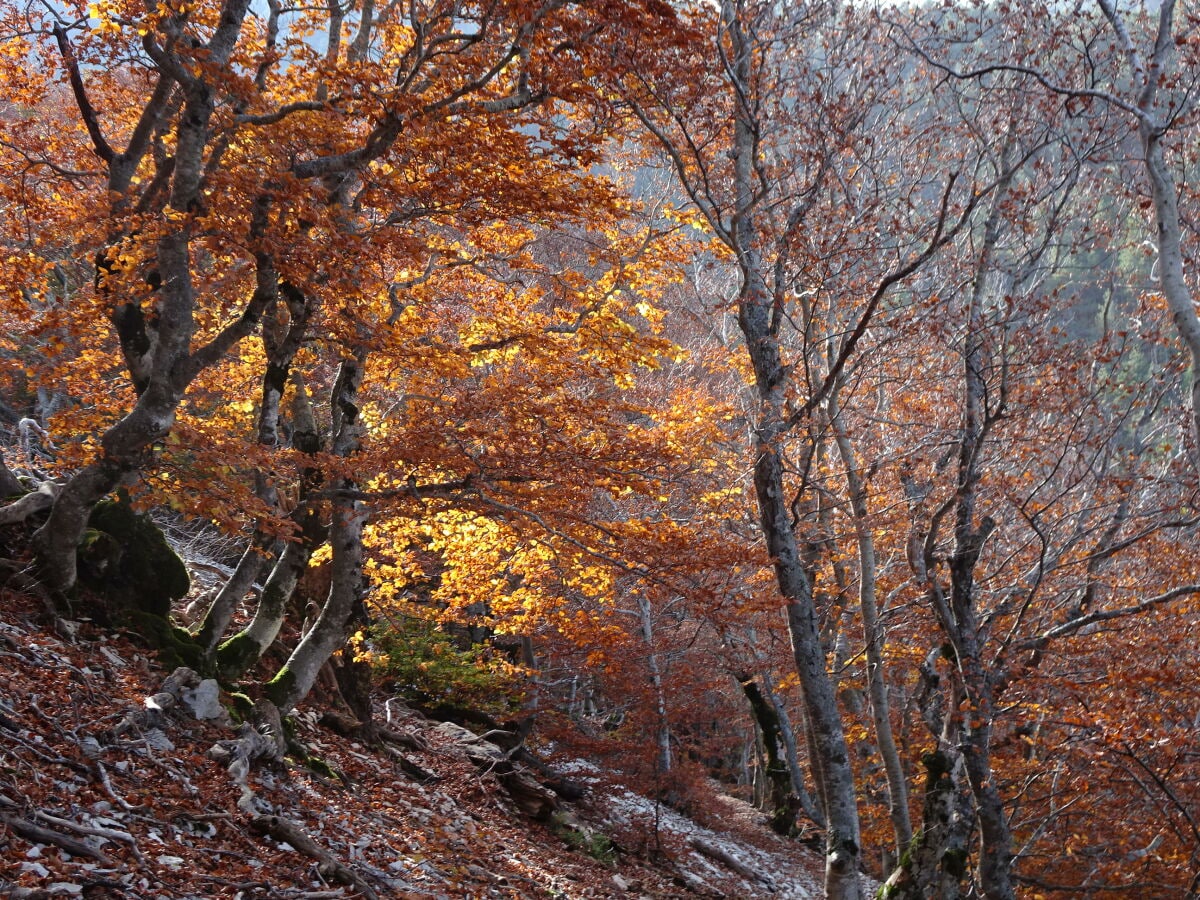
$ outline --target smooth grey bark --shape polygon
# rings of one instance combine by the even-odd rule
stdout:
[[[807,789],[800,764],[796,738],[787,709],[778,695],[771,687],[769,674],[764,672],[762,676],[763,680],[763,692],[775,710],[779,721],[780,735],[785,751],[785,756],[791,781],[793,793],[798,797],[801,808],[811,821],[819,827],[824,828],[825,824],[823,816]]]
[[[790,499],[785,490],[781,447],[789,429],[785,390],[788,379],[776,332],[771,323],[774,298],[766,283],[755,209],[757,154],[756,127],[749,104],[754,49],[746,35],[737,5],[727,0],[721,6],[723,28],[730,41],[729,73],[740,93],[735,112],[732,152],[736,197],[729,238],[743,276],[738,298],[738,319],[754,371],[759,404],[754,431],[754,483],[762,530],[785,604],[787,625],[811,734],[810,753],[817,765],[818,787],[826,820],[825,889],[828,900],[860,900],[860,880],[861,840],[853,774],[834,687],[828,671],[820,637],[811,581],[803,564],[791,520]]]
[[[362,568],[364,552],[362,538],[367,512],[363,504],[352,497],[358,487],[354,477],[342,476],[332,481],[333,514],[330,530],[332,554],[332,573],[329,593],[318,619],[294,650],[286,663],[266,687],[266,694],[285,715],[310,692],[321,668],[335,652],[345,644],[353,617],[362,602],[365,584]],[[359,449],[363,433],[358,398],[366,356],[365,350],[343,359],[331,397],[333,439],[331,449],[338,457],[349,458]]]
[[[825,825],[824,815],[818,805],[818,801],[808,790],[803,769],[800,764],[796,736],[787,707],[772,687],[773,677],[766,665],[766,656],[759,647],[756,630],[751,626],[745,629],[750,651],[759,674],[762,692],[774,709],[778,719],[780,739],[783,745],[793,794],[799,799],[800,807],[813,823],[823,829]],[[733,643],[727,641],[731,648]]]
[[[640,630],[647,649],[647,662],[651,683],[655,693],[656,713],[656,743],[658,748],[657,765],[659,773],[669,773],[673,767],[670,730],[665,689],[658,655],[655,649],[652,612],[648,598],[639,592],[636,598]]]
[[[254,665],[274,642],[286,619],[288,604],[313,552],[325,535],[319,517],[312,507],[312,495],[322,477],[316,467],[303,466],[301,470],[298,503],[293,519],[299,528],[300,535],[286,544],[271,570],[250,623],[240,632],[219,646],[216,652],[216,668],[223,677],[230,680],[238,678]],[[299,375],[293,374],[295,389],[292,406],[293,444],[301,452],[310,456],[319,452],[322,446],[308,396],[307,386]]]
[[[266,550],[255,533],[230,577],[225,582],[206,611],[196,637],[205,654],[212,655],[233,618],[233,613],[243,597],[247,594],[266,568],[268,560]]]
[[[65,483],[44,526],[35,534],[35,545],[47,585],[65,602],[77,583],[76,550],[94,505],[124,480],[138,472],[148,462],[153,445],[167,436],[186,388],[196,375],[254,329],[266,304],[261,298],[252,299],[241,318],[204,347],[192,352],[191,344],[195,329],[195,299],[190,256],[192,225],[187,221],[161,237],[156,248],[156,268],[160,279],[155,338],[144,375],[144,386],[133,409],[101,437],[99,457]],[[185,101],[178,123],[169,207],[180,213],[190,213],[200,201],[202,164],[216,102],[209,85],[188,73],[168,52],[154,46],[152,55],[163,71],[159,88],[173,79],[180,82]],[[135,129],[126,152],[117,156],[105,142],[82,88],[76,88],[76,99],[99,155],[110,164],[110,186],[126,186],[137,163],[145,152],[161,111],[149,108]],[[226,0],[207,48],[209,62],[218,67],[226,63],[234,49],[250,0]],[[168,90],[154,93],[165,105]]]
[[[984,228],[983,241],[970,299],[964,349],[964,414],[959,448],[953,550],[950,561],[951,588],[949,602],[950,618],[942,623],[954,649],[965,701],[960,725],[962,758],[975,802],[980,831],[979,882],[988,900],[1015,900],[1015,889],[1012,877],[1012,838],[1002,798],[991,765],[991,735],[995,719],[995,677],[983,660],[982,631],[976,607],[974,575],[982,548],[996,525],[990,517],[977,518],[977,495],[985,435],[998,413],[988,410],[987,360],[983,320],[989,278],[993,275],[994,255],[1000,234],[1002,210],[1014,174],[1010,169],[1003,174]],[[1003,164],[1007,167],[1012,142],[1006,142]]]
[[[1012,838],[998,785],[991,767],[991,735],[996,715],[995,694],[998,673],[989,668],[983,657],[982,630],[976,606],[975,571],[982,549],[996,524],[989,516],[978,517],[978,489],[985,438],[1002,410],[988,408],[987,366],[983,314],[1002,222],[1002,209],[1015,171],[1007,167],[1013,142],[1006,141],[1002,172],[983,231],[982,244],[967,309],[964,348],[963,415],[957,456],[956,489],[953,502],[954,542],[949,561],[949,596],[938,578],[934,555],[937,533],[915,534],[909,560],[919,581],[924,582],[930,602],[949,643],[950,664],[955,673],[952,686],[945,691],[944,733],[937,752],[943,760],[935,767],[952,779],[960,760],[968,782],[979,828],[979,861],[976,872],[983,895],[991,900],[1016,900],[1012,871]],[[920,838],[920,855],[909,857],[905,870],[916,888],[942,897],[953,896],[947,883],[965,872],[966,860],[947,869],[943,862],[957,860],[960,852],[958,845],[935,846],[935,839],[958,840],[962,833],[939,821],[927,823]],[[941,816],[953,793],[949,788],[936,790],[937,802],[932,801],[927,790],[925,813]],[[921,492],[910,481],[905,484],[914,511],[922,504]]]
[[[1200,472],[1200,317],[1184,274],[1183,229],[1178,204],[1178,185],[1166,158],[1164,141],[1173,125],[1184,119],[1187,111],[1170,102],[1162,109],[1159,96],[1166,78],[1171,54],[1175,52],[1174,25],[1175,0],[1163,0],[1158,9],[1158,25],[1150,57],[1144,59],[1134,43],[1113,0],[1096,0],[1109,23],[1126,61],[1137,94],[1132,106],[1114,95],[1106,99],[1136,115],[1144,169],[1149,180],[1156,221],[1156,243],[1158,248],[1160,285],[1178,333],[1189,354],[1191,383],[1190,387],[1192,447],[1192,463]]]
[[[852,442],[846,429],[839,402],[840,390],[836,389],[830,395],[827,409],[845,472],[859,555],[859,604],[862,617],[867,665],[867,682],[873,723],[879,752],[883,762],[888,785],[889,814],[893,827],[897,860],[902,856],[912,839],[912,828],[908,804],[908,789],[892,728],[883,654],[884,635],[879,616],[876,586],[876,558],[874,540],[868,520],[869,512],[867,490]]]

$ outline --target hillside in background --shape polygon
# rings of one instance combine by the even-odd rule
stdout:
[[[1200,898],[1200,284],[1200,16],[1191,2],[985,0],[941,5],[803,0],[327,0],[5,0],[0,3],[0,586],[6,593],[0,808],[12,877],[74,893],[233,894],[614,892],[813,893],[806,852],[820,853],[819,892],[831,900],[866,900],[866,876],[886,899]]]
[[[258,766],[248,779],[249,807],[216,748],[236,737],[236,701],[227,694],[192,690],[178,706],[162,690],[169,674],[141,641],[76,622],[68,635],[40,626],[41,606],[30,597],[6,589],[0,599],[0,655],[5,671],[0,707],[0,895],[18,898],[262,898],[409,897],[414,898],[819,897],[820,854],[771,834],[759,812],[715,793],[700,824],[624,788],[621,775],[575,759],[568,766],[586,793],[570,803],[537,784],[533,773],[459,725],[435,722],[391,699],[386,704],[390,738],[372,746],[318,725],[325,708],[303,707],[294,718],[294,745],[284,758]],[[529,782],[525,793],[505,789],[516,777]],[[312,756],[306,762],[293,755],[301,746]]]

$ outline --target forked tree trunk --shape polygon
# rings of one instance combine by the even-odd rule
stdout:
[[[257,257],[258,290],[271,296],[267,319],[262,330],[262,340],[267,360],[261,386],[258,429],[258,444],[271,449],[278,447],[282,397],[291,374],[292,363],[305,335],[313,306],[302,292],[286,281],[281,282],[272,259],[261,252]],[[210,605],[197,636],[198,641],[210,658],[225,633],[237,606],[267,566],[275,538],[257,526],[253,535],[234,572]],[[257,472],[255,486],[256,495],[269,509],[277,509],[279,504],[277,488],[263,472]],[[271,320],[271,312],[283,299],[288,313],[287,326]],[[304,403],[307,398],[301,397],[298,403]],[[302,391],[302,384],[298,384],[297,391]]]
[[[149,460],[153,446],[167,436],[186,389],[196,375],[254,329],[265,303],[256,295],[241,318],[205,347],[192,351],[196,301],[191,268],[191,221],[184,222],[158,239],[155,258],[157,277],[161,279],[156,310],[153,352],[134,409],[103,435],[98,458],[78,472],[62,488],[45,525],[35,534],[35,547],[46,582],[61,602],[69,603],[77,581],[76,551],[94,506],[126,478],[135,475]],[[169,208],[185,217],[199,205],[205,152],[210,136],[210,121],[217,102],[209,85],[197,75],[178,85],[184,99],[177,127]],[[224,0],[220,18],[205,49],[208,63],[219,70],[233,53],[250,0]],[[145,153],[148,134],[155,124],[153,115],[139,124],[125,153],[117,154],[103,141],[97,141],[97,154],[109,164],[109,188],[123,195],[137,160]],[[165,107],[174,81],[164,75],[152,103]],[[177,59],[171,60],[181,73],[191,69]],[[137,382],[143,381],[142,373],[131,372]],[[67,40],[60,29],[60,45]],[[159,114],[153,106],[146,113]]]
[[[321,482],[320,472],[314,467],[305,466],[300,473],[300,492],[295,518],[301,534],[288,543],[277,559],[262,591],[255,613],[247,627],[219,646],[215,654],[217,671],[228,680],[236,680],[256,663],[274,642],[286,619],[290,601],[315,549],[325,535],[319,516],[312,506],[312,494]],[[308,457],[318,453],[322,446],[304,381],[298,375],[293,377],[295,388],[292,407],[293,445]]]
[[[321,668],[332,655],[345,644],[354,615],[361,604],[364,590],[362,534],[368,513],[362,503],[352,498],[358,486],[353,477],[343,476],[332,481],[333,516],[330,528],[330,542],[332,549],[332,576],[328,597],[316,622],[293,651],[287,662],[266,687],[267,697],[286,715],[308,694]],[[333,420],[333,452],[345,460],[359,449],[363,429],[358,401],[366,353],[360,352],[353,358],[344,359],[336,379],[331,401]]]
[[[755,432],[754,485],[763,533],[783,599],[796,669],[802,690],[811,741],[809,747],[826,818],[825,889],[828,900],[859,900],[861,848],[854,779],[834,687],[827,668],[810,578],[803,564],[791,520],[790,498],[785,489],[781,450],[789,429],[786,401],[788,374],[782,359],[778,338],[771,324],[773,297],[766,283],[759,244],[762,238],[755,218],[757,155],[756,122],[751,108],[754,50],[745,33],[737,4],[728,0],[721,5],[722,25],[732,47],[728,70],[740,94],[735,108],[733,156],[736,202],[731,239],[743,277],[738,299],[738,319],[754,371],[759,403]]]

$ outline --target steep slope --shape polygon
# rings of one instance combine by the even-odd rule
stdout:
[[[415,897],[818,897],[817,860],[809,850],[771,835],[744,806],[728,800],[725,832],[706,829],[631,792],[584,762],[576,768],[590,788],[584,798],[536,821],[501,787],[503,765],[487,764],[487,754],[499,752],[455,726],[439,725],[392,701],[386,704],[389,727],[406,746],[367,747],[320,727],[316,710],[304,710],[295,719],[296,737],[316,759],[306,766],[293,759],[258,765],[248,775],[249,804],[214,746],[229,746],[237,735],[226,708],[233,699],[164,672],[148,651],[126,637],[107,634],[85,621],[70,635],[49,632],[37,623],[39,604],[28,596],[0,592],[0,653],[4,674],[0,689],[0,891],[14,897],[251,898]],[[192,683],[178,707],[162,689]]]

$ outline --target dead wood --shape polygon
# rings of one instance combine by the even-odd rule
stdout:
[[[143,708],[133,710],[111,730],[98,738],[102,744],[120,737],[130,730],[141,731],[161,727],[167,714],[180,704],[184,691],[200,684],[200,676],[194,671],[185,667],[179,667],[165,679],[159,691],[144,700]]]
[[[356,872],[343,864],[331,853],[315,841],[296,823],[276,815],[260,815],[253,818],[250,826],[253,831],[289,845],[298,851],[318,861],[318,868],[323,876],[352,887],[370,900],[377,900],[378,896],[372,887]]]
[[[420,784],[427,784],[439,780],[437,775],[423,768],[411,760],[398,749],[385,745],[386,752],[394,759],[401,770],[406,776]]]
[[[427,741],[418,734],[398,731],[384,726],[379,726],[376,731],[377,735],[381,740],[399,745],[411,750],[423,752],[429,752],[431,748]]]
[[[699,853],[723,865],[749,881],[758,883],[771,893],[777,890],[769,876],[748,866],[723,848],[696,835],[692,835],[689,839],[689,845]]]
[[[6,813],[0,813],[0,821],[17,835],[33,843],[50,844],[56,846],[72,855],[90,858],[106,866],[114,865],[114,861],[102,852],[81,841],[58,832],[35,824],[26,819]]]

